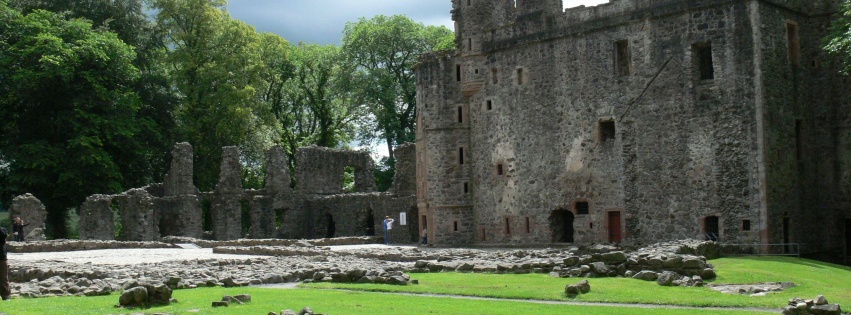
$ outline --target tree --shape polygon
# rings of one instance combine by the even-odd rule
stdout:
[[[291,165],[294,161],[297,148],[312,145],[328,147],[339,147],[350,141],[354,133],[353,122],[364,115],[358,115],[360,107],[351,100],[352,95],[345,85],[346,80],[352,73],[351,68],[346,67],[340,48],[332,45],[324,46],[309,44],[300,44],[291,48],[289,55],[289,66],[285,70],[291,77],[280,85],[278,101],[272,108],[282,128],[281,142],[287,152]]]
[[[178,130],[178,140],[192,143],[195,153],[195,177],[197,186],[204,191],[213,189],[217,180],[222,146],[235,145],[240,146],[244,160],[252,164],[257,164],[265,149],[270,146],[275,137],[276,128],[268,103],[260,102],[255,93],[265,87],[262,75],[266,69],[261,57],[262,38],[251,26],[231,18],[222,8],[227,2],[223,0],[151,0],[152,7],[158,11],[157,24],[165,31],[166,45],[170,47],[166,59],[171,80],[181,99],[174,113]]]
[[[392,159],[393,147],[404,142],[411,142],[415,140],[416,98],[416,81],[412,68],[418,61],[418,55],[432,51],[452,48],[454,44],[454,33],[445,27],[425,26],[401,15],[388,16],[379,15],[369,20],[362,18],[357,23],[349,23],[344,27],[343,48],[349,62],[358,67],[358,73],[353,76],[351,85],[360,91],[359,96],[360,101],[367,106],[374,121],[361,135],[362,139],[367,141],[381,139],[386,143]]]
[[[3,180],[3,198],[30,191],[43,201],[48,211],[48,233],[55,237],[66,236],[65,218],[68,208],[77,206],[92,193],[116,193],[122,190],[127,175],[119,162],[124,157],[142,155],[139,134],[142,127],[137,115],[140,103],[138,97],[131,87],[139,76],[139,70],[132,64],[136,56],[132,47],[122,42],[115,33],[93,28],[89,21],[78,19],[68,19],[62,15],[42,10],[35,10],[25,15],[9,7],[5,0],[0,1],[0,106],[0,155],[8,164]]]
[[[845,0],[841,5],[838,15],[831,25],[830,33],[826,41],[825,49],[830,53],[839,57],[843,60],[843,64],[842,73],[847,75],[851,74],[851,0]]]

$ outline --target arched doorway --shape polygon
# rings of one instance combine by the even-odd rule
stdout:
[[[336,232],[336,228],[334,219],[330,212],[326,212],[318,218],[316,226],[316,235],[320,237],[331,238],[335,236]]]
[[[552,242],[559,243],[563,243],[565,242],[570,243],[574,242],[574,229],[573,225],[574,219],[574,215],[572,211],[564,209],[557,209],[552,212],[549,218],[550,227],[552,232]]]

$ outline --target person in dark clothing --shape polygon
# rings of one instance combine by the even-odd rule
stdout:
[[[0,226],[0,299],[5,300],[9,300],[11,293],[8,276],[7,250],[6,245],[6,238],[8,237],[8,233],[6,229]]]
[[[12,226],[14,238],[14,241],[23,242],[24,240],[24,226],[26,226],[30,224],[25,224],[23,220],[19,217],[21,216],[16,216],[14,220],[15,221]]]

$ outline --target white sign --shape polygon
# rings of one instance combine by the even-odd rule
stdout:
[[[406,226],[406,212],[400,212],[399,216],[400,220],[400,225],[404,226],[405,224]]]

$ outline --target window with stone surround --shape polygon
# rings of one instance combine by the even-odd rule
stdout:
[[[460,65],[456,65],[456,80],[457,82],[461,82],[462,80],[462,66]]]
[[[787,35],[787,39],[788,57],[791,65],[800,66],[800,59],[801,55],[800,48],[800,41],[798,24],[793,21],[787,21],[786,25]]]
[[[461,165],[465,164],[465,159],[464,148],[462,147],[460,147],[458,151],[459,153],[459,164]]]
[[[493,109],[493,101],[491,100],[486,100],[485,103],[485,109],[489,111]]]
[[[750,231],[751,229],[751,221],[749,220],[743,220],[742,223],[742,230],[745,231]]]
[[[697,43],[692,46],[692,54],[694,67],[697,79],[703,81],[710,80],[714,80],[714,68],[712,54],[712,47],[711,42],[703,42],[701,43]]]
[[[628,76],[631,72],[631,64],[630,59],[629,44],[628,40],[619,40],[614,43],[614,56],[615,74],[618,76]]]
[[[458,123],[462,123],[464,122],[463,111],[463,106],[458,106],[457,109],[457,119]]]
[[[504,174],[504,168],[503,164],[500,163],[496,165],[496,174],[499,176],[503,176]]]

